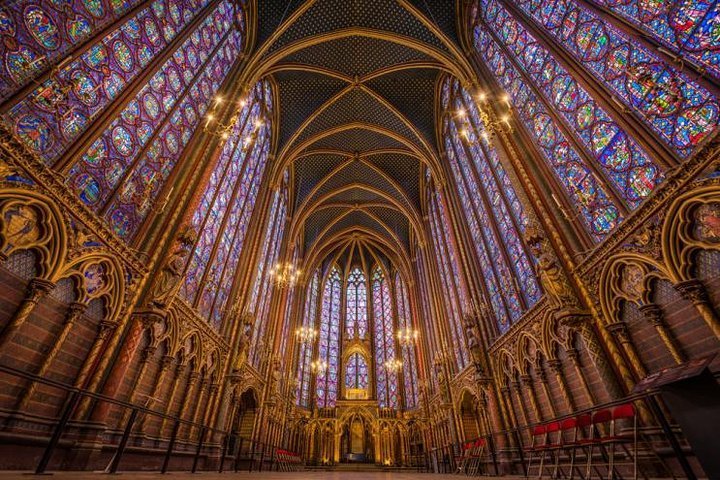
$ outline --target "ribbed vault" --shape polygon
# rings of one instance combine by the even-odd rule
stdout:
[[[456,4],[451,1],[357,0],[339,3],[335,0],[318,0],[275,2],[259,0],[258,29],[255,53],[250,59],[248,69],[255,77],[270,76],[276,85],[279,110],[278,144],[273,176],[277,178],[289,167],[293,184],[291,241],[302,245],[306,260],[323,250],[327,256],[346,243],[374,245],[374,249],[407,255],[412,235],[422,238],[420,206],[421,178],[426,166],[437,172],[439,163],[435,131],[434,99],[438,76],[447,71],[461,78],[468,69],[458,44],[455,21]]]

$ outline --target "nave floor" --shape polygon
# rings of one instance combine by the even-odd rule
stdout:
[[[401,473],[389,472],[324,472],[309,471],[305,472],[261,472],[217,473],[203,472],[199,474],[194,474],[182,472],[172,472],[167,475],[156,473],[132,472],[122,472],[121,476],[135,480],[218,480],[247,479],[270,480],[413,480],[417,479],[438,480],[460,479],[465,477],[453,475],[439,475],[408,472]],[[53,478],[59,480],[99,480],[109,477],[102,473],[84,472],[58,472],[53,474]],[[0,480],[27,480],[33,477],[25,473],[0,472]],[[502,479],[509,480],[516,477],[506,477]]]

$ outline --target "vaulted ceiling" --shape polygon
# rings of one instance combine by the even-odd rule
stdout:
[[[438,76],[443,72],[452,72],[461,55],[457,37],[455,1],[450,0],[258,0],[258,29],[255,53],[251,61],[258,75],[272,75],[277,87],[279,117],[277,163],[291,169],[293,184],[293,226],[290,233],[300,240],[307,254],[321,250],[327,253],[360,242],[400,254],[407,253],[411,236],[421,234],[420,191],[425,165],[437,164],[438,154],[435,131],[435,99]]]

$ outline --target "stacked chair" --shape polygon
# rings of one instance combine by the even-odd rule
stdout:
[[[474,476],[479,474],[481,465],[487,453],[487,444],[485,438],[480,438],[463,444],[462,449],[459,455],[455,457],[455,461],[457,468],[456,473]]]
[[[549,422],[534,426],[531,430],[531,445],[524,449],[527,460],[526,477],[575,479],[589,480],[594,478],[611,480],[615,479],[630,478],[637,480],[639,472],[647,480],[646,475],[638,470],[638,421],[636,409],[631,402],[579,415],[574,417]],[[663,463],[664,470],[670,471]]]
[[[301,456],[298,454],[287,450],[277,449],[275,453],[278,467],[279,470],[288,472],[291,471],[299,471],[304,469],[304,465]]]

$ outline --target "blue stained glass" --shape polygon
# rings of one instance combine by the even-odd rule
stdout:
[[[519,0],[515,3],[540,27],[550,35],[623,103],[648,125],[663,142],[680,157],[687,158],[716,130],[720,116],[720,104],[715,96],[687,74],[680,71],[674,66],[663,61],[659,54],[651,50],[608,22],[601,20],[596,11],[577,2],[569,2],[562,0]],[[677,7],[678,19],[685,18],[679,22],[691,30],[696,29],[682,12],[696,14],[701,12],[692,12],[692,2],[664,2]],[[705,46],[711,37],[710,44],[718,44],[718,35],[708,36],[704,32],[711,31],[702,29],[689,36]],[[717,17],[717,11],[712,13],[702,8],[708,15],[702,14],[693,19],[702,23]],[[482,6],[497,0],[482,0]]]
[[[514,32],[512,39],[504,38],[504,45],[537,88],[561,115],[567,129],[574,133],[586,149],[587,155],[594,159],[613,187],[631,210],[637,207],[642,200],[647,197],[662,180],[662,175],[647,153],[633,139],[628,136],[569,74],[535,38],[495,0],[489,1],[497,5],[492,19],[481,15],[487,23],[486,33],[492,37],[493,31],[509,29]],[[482,22],[475,28],[484,28]]]
[[[313,349],[313,344],[308,342],[303,342],[300,347],[300,353],[298,359],[296,400],[299,406],[310,407],[310,398],[311,368]],[[320,283],[320,272],[318,268],[313,275],[307,290],[302,325],[306,328],[316,328],[316,323],[318,308],[318,299]]]
[[[318,360],[326,362],[327,366],[325,370],[318,373],[316,380],[316,405],[320,408],[330,408],[336,405],[338,389],[340,314],[342,291],[342,279],[338,266],[333,266],[325,282],[323,290],[320,320],[318,351]]]
[[[595,240],[600,241],[622,220],[620,213],[609,197],[604,188],[552,119],[545,107],[528,85],[521,80],[521,76],[517,69],[511,64],[497,44],[484,29],[478,25],[475,29],[475,48],[512,99],[522,122],[540,147],[540,151],[543,155],[573,204],[578,206],[587,230]]]
[[[364,339],[367,333],[368,328],[367,321],[367,297],[366,278],[361,268],[355,267],[348,276],[346,298],[346,336],[348,339],[357,338]]]
[[[375,367],[377,400],[380,408],[391,408],[395,409],[399,407],[398,396],[398,378],[397,371],[386,369],[386,362],[400,359],[396,355],[392,310],[392,300],[389,283],[380,267],[376,266],[373,270],[372,277],[372,284],[374,327]]]

